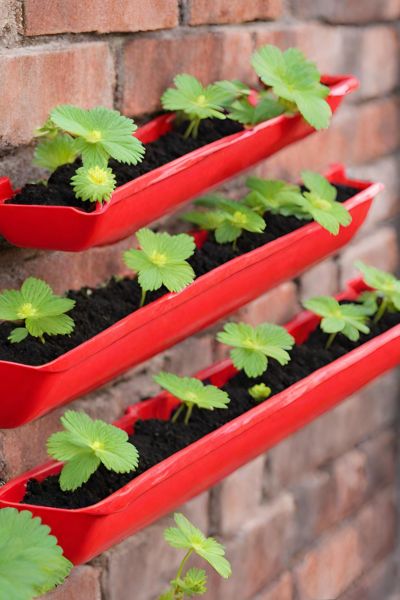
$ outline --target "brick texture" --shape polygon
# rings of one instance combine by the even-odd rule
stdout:
[[[79,0],[70,0],[66,3],[62,0],[24,0],[24,29],[25,35],[31,36],[62,33],[96,32],[100,33],[145,31],[175,27],[178,23],[178,0],[148,0],[144,3],[139,0],[107,0],[100,3],[96,0],[89,0],[82,4]]]
[[[260,163],[252,174],[298,180],[301,169],[324,170],[333,162],[344,162],[351,176],[383,181],[385,190],[374,203],[364,226],[344,250],[248,304],[232,317],[255,324],[265,321],[285,323],[299,311],[302,300],[313,295],[336,293],[355,272],[353,263],[358,258],[391,272],[399,267],[398,235],[400,212],[400,155],[399,46],[400,0],[373,1],[289,0],[106,0],[102,3],[95,0],[0,0],[0,175],[10,175],[16,187],[42,175],[32,164],[32,130],[46,118],[50,109],[58,103],[72,103],[87,107],[102,104],[140,119],[160,108],[160,96],[178,72],[193,73],[205,84],[223,78],[241,79],[254,86],[258,81],[249,61],[254,48],[270,42],[284,49],[296,44],[327,73],[354,73],[361,81],[360,89],[346,99],[328,129],[299,142]],[[398,486],[399,373],[390,372],[219,483],[214,488],[179,508],[207,533],[223,541],[233,568],[232,578],[223,581],[208,565],[209,588],[204,600],[399,600],[400,582],[396,534],[399,520],[395,491]],[[45,597],[50,600],[154,600],[165,590],[183,554],[167,546],[162,530],[173,521],[171,514],[101,555],[90,564],[76,568],[67,582]],[[116,378],[109,384],[71,403],[70,407],[110,422],[122,415],[127,407],[159,391],[151,376],[163,369],[188,376],[227,355],[227,350],[214,342],[219,323]],[[76,254],[19,249],[0,242],[0,289],[16,287],[29,275],[47,279],[57,292],[100,284],[115,274],[124,274],[121,251],[134,245],[134,237],[111,246]],[[59,429],[63,407],[20,429],[0,432],[0,484],[45,460],[47,435]],[[245,191],[244,176],[224,183],[222,190],[234,199]],[[161,221],[162,227],[180,228],[175,214]],[[203,562],[194,560],[191,564],[204,567]]]

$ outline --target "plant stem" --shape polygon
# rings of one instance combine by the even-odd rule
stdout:
[[[189,558],[193,552],[193,549],[190,549],[186,554],[181,562],[181,563],[176,576],[176,579],[178,579],[181,577],[183,570],[184,567]]]
[[[184,421],[184,422],[186,426],[189,422],[193,409],[193,404],[191,404],[187,406],[187,410]]]
[[[233,241],[232,248],[235,252],[237,249],[237,238]]]
[[[141,295],[140,308],[144,306],[145,301],[146,297],[146,290],[142,288],[141,293]]]
[[[373,320],[374,323],[378,323],[384,314],[387,308],[388,304],[388,299],[386,298],[384,298],[381,303],[379,308]]]
[[[183,410],[185,405],[182,403],[178,409],[176,411],[173,416],[171,420],[171,422],[176,423],[178,419]]]
[[[327,341],[326,345],[326,349],[329,349],[331,346],[336,337],[337,333],[335,332],[333,333],[331,333]]]

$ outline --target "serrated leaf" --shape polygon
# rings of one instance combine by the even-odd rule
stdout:
[[[55,138],[43,141],[39,143],[34,152],[34,156],[33,163],[52,172],[62,165],[74,163],[78,155],[78,151],[75,140],[68,135],[64,134],[58,134]]]
[[[13,343],[19,343],[27,337],[27,333],[35,337],[43,338],[44,334],[50,335],[69,334],[74,330],[74,321],[70,316],[65,314],[75,306],[74,300],[55,295],[47,283],[34,277],[29,277],[22,285],[20,290],[5,290],[0,295],[0,319],[6,321],[23,321],[25,326],[14,329],[9,338]]]
[[[79,198],[83,201],[98,202],[109,202],[112,194],[116,186],[116,178],[111,168],[98,166],[100,162],[94,166],[83,166],[79,168],[71,179],[71,184],[77,198]]]
[[[281,180],[268,180],[255,177],[250,177],[246,179],[246,184],[252,192],[245,198],[245,203],[262,214],[266,211],[276,214],[280,214],[284,216],[293,215],[304,219],[304,214],[301,208],[302,200],[302,195],[299,186],[287,183]]]
[[[164,535],[167,542],[174,548],[180,548],[193,551],[205,560],[224,578],[228,578],[231,574],[231,568],[229,562],[224,558],[225,550],[223,546],[213,538],[206,538],[202,532],[198,529],[181,513],[175,513],[174,517],[177,527],[172,527],[165,530]]]
[[[18,511],[13,508],[5,508],[0,510],[0,600],[30,600],[40,594],[52,589],[66,578],[72,568],[72,564],[62,555],[62,550],[57,544],[56,538],[50,535],[50,529],[42,524],[39,518],[33,518],[29,511]]]
[[[136,164],[142,160],[144,153],[144,148],[141,142],[132,135],[137,128],[132,119],[123,116],[117,111],[101,107],[96,107],[92,109],[84,109],[70,105],[60,105],[51,111],[51,120],[62,130],[78,138],[77,147],[82,156],[84,167],[106,167],[108,158],[111,157],[120,162],[128,164]]]
[[[268,357],[273,358],[278,361],[281,365],[285,365],[290,360],[290,356],[287,351],[293,347],[295,340],[284,328],[277,325],[266,323],[253,327],[244,323],[227,323],[224,327],[224,331],[217,333],[217,340],[222,343],[232,346],[231,355],[233,363],[239,370],[243,369],[248,377],[255,377],[264,373],[268,366]]]
[[[138,281],[143,290],[157,290],[163,285],[170,291],[176,292],[181,290],[192,282],[195,276],[193,269],[186,261],[194,252],[195,244],[193,237],[185,234],[171,235],[167,233],[155,233],[148,229],[141,229],[136,235],[141,247],[140,249],[132,249],[124,252],[124,261],[127,266],[138,274]]]
[[[290,48],[284,52],[271,45],[266,45],[255,52],[252,57],[252,64],[257,74],[265,84],[271,87],[273,91],[278,97],[296,106],[307,122],[317,129],[325,128],[329,125],[331,110],[328,103],[324,100],[330,89],[320,83],[320,75],[315,64],[307,59],[298,49]]]
[[[97,469],[101,463],[109,470],[119,473],[125,473],[135,470],[138,465],[138,453],[135,447],[129,443],[127,433],[119,428],[99,420],[94,420],[84,413],[75,411],[67,411],[61,419],[65,431],[55,433],[50,436],[47,443],[47,449],[50,456],[55,459],[65,462],[60,478],[60,487],[64,490],[72,490],[76,489],[86,482]]]
[[[386,309],[393,311],[400,311],[400,280],[396,278],[393,274],[386,272],[371,266],[369,266],[358,260],[354,265],[362,272],[365,282],[375,290],[368,293],[369,305],[374,313],[374,307],[371,301],[375,303],[375,310],[378,310],[377,315],[376,321],[378,321],[384,313]],[[378,309],[378,299],[380,299],[382,308]]]
[[[285,109],[278,100],[267,97],[260,99],[256,106],[250,103],[246,97],[235,101],[230,105],[228,114],[229,118],[246,126],[252,126],[276,117],[284,113]]]

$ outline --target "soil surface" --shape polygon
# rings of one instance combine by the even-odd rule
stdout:
[[[139,308],[141,290],[135,278],[111,279],[106,285],[95,289],[85,287],[78,291],[69,291],[68,296],[76,301],[75,308],[68,313],[75,321],[75,331],[69,336],[45,336],[46,341],[44,345],[38,338],[29,337],[21,343],[12,344],[7,339],[15,324],[0,323],[0,360],[8,361],[36,366],[49,362],[86,341]],[[236,251],[231,244],[217,244],[212,233],[201,248],[197,249],[189,261],[198,277],[236,257],[253,250],[301,227],[308,222],[292,217],[286,217],[265,213],[267,225],[265,232],[260,234],[246,232],[239,238]],[[358,190],[344,186],[337,185],[339,201],[343,202],[355,194]],[[155,292],[148,293],[146,303],[150,303],[168,292],[165,287]]]
[[[116,176],[117,186],[121,186],[134,179],[203,146],[243,130],[243,126],[231,120],[207,119],[202,122],[199,129],[199,134],[197,138],[184,138],[183,134],[186,128],[186,124],[181,124],[168,133],[151,143],[145,145],[146,151],[143,161],[136,165],[127,165],[110,159],[109,165]],[[29,183],[23,187],[21,191],[7,202],[12,204],[62,206],[72,206],[87,212],[95,211],[96,203],[86,202],[76,198],[69,181],[81,163],[80,159],[74,163],[59,167],[49,178],[47,183]]]
[[[51,476],[40,482],[33,479],[28,481],[27,490],[22,502],[37,505],[41,505],[72,509],[84,507],[98,502],[122,487],[153,466],[185,447],[251,409],[256,405],[255,401],[250,397],[247,390],[252,385],[263,382],[272,388],[272,395],[282,391],[316,370],[324,366],[376,336],[400,323],[400,313],[385,315],[377,325],[372,325],[370,335],[362,335],[359,341],[354,343],[339,334],[330,349],[325,348],[327,337],[319,328],[312,333],[306,342],[293,348],[290,363],[283,368],[271,358],[267,372],[261,377],[250,379],[243,373],[236,375],[223,387],[229,394],[231,401],[227,409],[211,411],[194,409],[189,425],[182,424],[182,419],[176,423],[155,419],[141,420],[136,423],[134,432],[130,437],[130,442],[136,446],[140,456],[138,469],[134,472],[121,475],[100,467],[84,486],[73,492],[64,492],[60,489],[57,476]]]

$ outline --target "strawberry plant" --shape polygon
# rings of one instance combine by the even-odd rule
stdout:
[[[186,552],[181,562],[175,577],[170,583],[170,589],[160,596],[158,600],[183,600],[187,597],[202,596],[207,590],[207,575],[203,569],[193,568],[184,573],[186,565],[191,556],[195,554],[204,560],[223,578],[229,578],[232,572],[230,564],[226,558],[224,546],[211,537],[207,537],[197,528],[181,513],[177,513],[173,516],[177,527],[167,528],[164,533],[165,540],[173,548],[185,550]]]
[[[90,477],[102,463],[106,469],[118,473],[127,473],[136,469],[138,465],[139,457],[137,449],[129,442],[127,433],[119,428],[99,420],[92,420],[86,413],[68,410],[60,420],[65,430],[55,433],[50,436],[47,443],[48,454],[53,458],[65,463],[61,472],[59,480],[60,488],[65,491],[73,491],[88,481]]]
[[[62,548],[58,546],[56,538],[50,534],[50,528],[42,524],[40,519],[28,511],[19,511],[14,508],[2,508],[0,512],[0,600],[31,600],[54,589],[57,585],[61,584],[71,571],[73,565],[63,556]]]
[[[29,277],[22,285],[20,290],[4,290],[0,295],[0,320],[14,322],[23,322],[23,326],[19,326],[12,330],[8,338],[11,343],[18,343],[22,341],[29,335],[39,338],[44,343],[44,335],[67,335],[73,332],[74,322],[70,316],[65,314],[73,308],[75,304],[74,300],[55,295],[47,283],[34,277]]]
[[[159,385],[181,401],[181,405],[174,414],[172,418],[172,422],[176,422],[186,407],[186,414],[184,420],[185,425],[189,422],[194,406],[204,410],[225,409],[230,401],[228,394],[222,390],[213,385],[206,385],[198,379],[189,377],[180,377],[174,374],[165,372],[161,372],[153,378]]]
[[[72,137],[67,134],[62,134],[61,133],[54,137],[42,141],[36,148],[34,152],[34,164],[43,168],[51,172],[55,171],[59,167],[66,164],[74,163],[79,154],[76,142]]]
[[[178,111],[178,118],[183,121],[189,121],[184,137],[197,137],[200,123],[204,119],[210,118],[225,119],[226,117],[223,111],[223,107],[228,97],[227,93],[221,86],[213,85],[209,85],[205,87],[193,76],[186,74],[179,74],[174,79],[175,88],[170,88],[165,91],[161,99],[162,105],[165,110],[172,111]]]
[[[261,402],[265,400],[271,395],[272,391],[270,387],[263,383],[259,383],[261,384],[256,384],[252,386],[248,389],[249,395],[257,402]]]
[[[194,254],[195,244],[193,237],[186,234],[171,235],[167,233],[155,233],[145,227],[135,233],[141,249],[130,249],[124,253],[124,261],[127,266],[138,274],[138,282],[142,289],[140,306],[144,305],[147,291],[157,290],[164,285],[170,292],[179,292],[193,281],[195,274],[187,259]]]
[[[223,331],[217,334],[217,340],[233,348],[230,353],[231,358],[234,365],[238,370],[243,370],[248,377],[256,377],[261,375],[267,370],[268,364],[268,358],[272,358],[278,361],[282,365],[287,364],[290,360],[290,356],[287,351],[293,348],[295,340],[283,327],[268,323],[264,323],[254,327],[244,323],[226,323]]]
[[[285,112],[285,108],[276,100],[269,95],[264,93],[260,93],[258,100],[255,104],[251,103],[248,97],[245,97],[238,99],[231,103],[228,109],[228,117],[232,120],[239,122],[246,127],[250,127],[283,114]]]
[[[300,112],[306,121],[315,129],[328,128],[331,116],[331,108],[325,99],[329,93],[329,88],[320,83],[320,74],[315,64],[307,59],[301,51],[295,48],[290,48],[283,52],[273,45],[266,45],[255,52],[252,57],[252,65],[264,84],[271,88],[282,106],[289,112]]]
[[[358,261],[356,266],[361,272],[367,285],[375,289],[374,290],[366,292],[360,297],[364,303],[368,302],[372,312],[375,313],[374,322],[377,323],[387,311],[392,312],[400,311],[400,280],[396,278],[393,274],[385,272],[381,270]]]
[[[182,216],[183,219],[195,224],[204,229],[214,231],[216,241],[221,244],[232,242],[235,249],[237,240],[242,235],[243,231],[248,231],[254,233],[260,233],[265,229],[266,224],[263,218],[252,209],[239,202],[230,200],[217,196],[207,196],[198,200],[196,204],[202,206],[209,206],[212,210],[200,211],[191,211]]]
[[[303,303],[304,307],[322,318],[320,325],[321,329],[329,335],[325,348],[330,348],[338,333],[340,333],[352,341],[356,341],[360,338],[360,333],[368,334],[370,330],[367,324],[368,319],[371,314],[371,308],[365,305],[352,303],[345,304],[341,304],[334,298],[327,296],[320,296],[309,299]]]
[[[304,214],[301,212],[300,205],[302,201],[302,194],[299,186],[287,183],[281,180],[267,180],[252,176],[247,178],[246,185],[251,191],[245,198],[245,203],[259,214],[263,214],[267,211],[275,214],[279,214],[285,216],[300,216],[304,219]]]
[[[84,201],[88,200],[94,202],[109,201],[112,193],[116,185],[116,179],[111,168],[95,166],[89,167],[84,166],[77,169],[76,173],[71,179],[71,183],[76,196]]]

